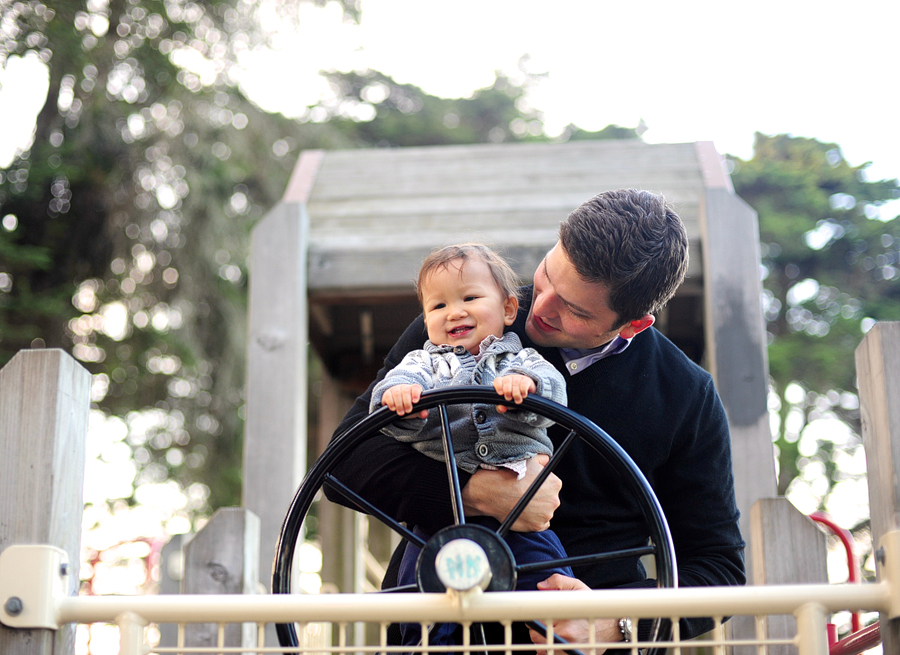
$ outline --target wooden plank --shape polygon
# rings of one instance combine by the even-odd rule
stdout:
[[[258,594],[260,523],[258,517],[246,508],[218,508],[207,524],[184,547],[184,576],[182,582],[182,594]],[[213,647],[218,645],[219,626],[213,623],[207,624],[188,624],[185,628],[185,645],[189,647]],[[256,645],[257,626],[251,623],[227,624],[224,629],[224,647],[251,647]]]
[[[753,585],[786,584],[827,583],[827,537],[812,520],[798,510],[785,497],[761,498],[752,505],[750,515],[751,556],[753,563]],[[802,553],[802,558],[793,557],[793,553]]]
[[[696,170],[698,166],[693,144],[648,144],[636,141],[595,141],[558,144],[512,144],[426,147],[393,149],[370,149],[327,152],[318,175],[317,183],[340,179],[348,175],[355,177],[375,174],[383,176],[417,176],[427,179],[439,170],[450,170],[474,177],[475,170],[490,175],[505,171],[523,174],[542,174],[556,170],[567,173],[585,169],[611,170],[662,170],[675,169]]]
[[[178,534],[172,536],[160,553],[159,563],[160,575],[158,590],[159,595],[179,594],[184,576],[184,557],[183,548],[187,535]],[[164,623],[159,625],[160,638],[159,643],[159,648],[173,648],[177,646],[178,632],[178,625],[170,623]]]
[[[706,344],[705,365],[712,373],[728,417],[731,435],[736,499],[741,515],[741,528],[745,541],[751,541],[750,517],[753,504],[759,499],[775,497],[777,490],[767,404],[767,385],[768,367],[763,318],[759,300],[761,291],[758,269],[758,226],[755,212],[741,200],[722,187],[707,190],[700,216],[704,295],[704,332]],[[752,637],[756,630],[750,617],[735,617],[728,628],[735,637]],[[748,580],[753,580],[753,560],[746,558]],[[736,649],[736,655],[750,655],[750,649]],[[804,553],[796,553],[795,557],[802,558]]]
[[[14,544],[47,544],[63,548],[68,554],[67,592],[73,595],[78,593],[85,449],[90,403],[90,374],[62,349],[20,351],[0,372],[0,535],[0,551]],[[74,648],[74,626],[68,625],[57,631],[43,630],[13,630],[0,625],[0,653],[14,653],[24,655],[42,655],[71,653]]]
[[[865,336],[855,352],[855,358],[859,391],[862,436],[866,453],[870,511],[873,541],[876,545],[886,532],[900,528],[900,416],[900,352],[900,322],[883,322],[875,325]],[[900,653],[900,619],[891,620],[884,613],[881,617],[882,635],[885,653]]]
[[[800,512],[784,497],[759,499],[751,508],[750,526],[753,584],[760,585],[827,583],[827,538],[814,522]],[[796,621],[793,616],[777,615],[766,618],[768,637],[772,639],[791,638],[796,632]],[[790,655],[797,652],[793,646],[769,646],[768,655]]]
[[[314,229],[320,212],[333,213],[324,207],[336,203],[344,207],[369,204],[374,200],[383,199],[387,208],[395,201],[423,199],[434,204],[440,197],[449,197],[451,202],[494,194],[517,196],[523,194],[567,192],[578,197],[561,203],[566,210],[603,189],[626,187],[644,188],[663,193],[672,201],[679,189],[693,189],[695,197],[704,187],[704,179],[693,144],[650,145],[637,142],[579,142],[563,144],[522,144],[338,151],[326,153],[308,201]]]
[[[308,337],[306,273],[307,269],[308,217],[302,204],[281,202],[253,229],[251,251],[247,393],[243,470],[243,506],[254,512],[260,519],[261,531],[259,571],[269,574],[278,534],[289,504],[306,468],[307,384],[307,345]]]
[[[741,527],[745,535],[749,533],[749,509],[757,499],[774,497],[777,489],[767,403],[767,385],[768,367],[764,323],[759,299],[761,291],[758,269],[759,260],[757,219],[754,211],[737,197],[723,189],[712,189],[707,192],[704,210],[701,214],[707,353],[707,367],[712,373],[727,413],[731,430],[737,503],[742,515]]]
[[[525,244],[501,240],[501,236],[489,233],[459,231],[448,235],[431,233],[428,238],[403,245],[403,238],[392,244],[381,244],[381,248],[352,249],[328,251],[310,251],[309,283],[310,293],[332,293],[342,290],[348,292],[354,291],[387,292],[409,288],[414,280],[421,262],[434,247],[464,241],[477,241],[490,244],[509,260],[516,273],[526,282],[531,280],[538,264],[557,239],[556,231],[546,231],[537,244]],[[702,256],[693,256],[687,273],[694,282],[703,277]]]
[[[314,234],[321,227],[326,227],[337,218],[358,218],[369,220],[379,217],[442,214],[467,214],[473,212],[526,214],[538,212],[556,214],[555,221],[560,221],[571,211],[582,203],[605,189],[614,189],[626,186],[641,186],[623,183],[581,185],[569,190],[548,190],[540,180],[528,190],[521,193],[509,193],[498,180],[494,193],[477,195],[461,191],[455,195],[446,187],[439,192],[414,196],[394,197],[388,196],[335,200],[328,203],[310,203],[309,210],[313,218]],[[672,203],[678,205],[699,206],[702,191],[688,190],[672,184],[666,188],[654,188]]]
[[[488,210],[477,206],[466,212],[447,211],[436,208],[419,207],[412,213],[392,212],[380,216],[360,214],[319,216],[320,222],[310,236],[310,250],[325,249],[329,247],[358,248],[371,244],[371,238],[391,243],[399,238],[428,240],[431,233],[451,233],[463,230],[486,230],[505,234],[503,241],[535,241],[534,232],[556,232],[560,223],[572,210],[591,196],[583,195],[582,200],[572,204],[541,210],[530,208]],[[699,201],[688,203],[670,203],[683,218],[689,241],[699,241]]]
[[[625,164],[601,166],[596,162],[570,162],[566,168],[556,167],[551,163],[544,163],[537,171],[524,167],[504,169],[486,169],[470,165],[439,168],[432,166],[417,170],[395,169],[388,171],[341,171],[339,176],[318,179],[309,206],[340,200],[393,197],[424,196],[449,193],[453,194],[480,195],[504,189],[511,193],[531,191],[537,186],[548,191],[628,187],[646,187],[657,189],[669,186],[690,186],[701,190],[703,180],[698,169],[670,169],[641,167]]]

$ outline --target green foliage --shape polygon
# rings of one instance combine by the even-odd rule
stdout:
[[[521,101],[531,77],[517,84],[500,75],[492,86],[463,99],[440,99],[373,71],[330,75],[333,93],[298,121],[261,111],[234,86],[238,53],[268,42],[256,19],[262,5],[252,0],[226,0],[186,3],[157,0],[112,0],[107,4],[68,0],[48,4],[32,0],[0,5],[0,66],[14,56],[39,58],[49,70],[49,94],[38,117],[32,146],[0,174],[0,217],[9,216],[0,229],[0,367],[20,349],[45,346],[69,350],[93,375],[93,406],[121,429],[136,468],[134,488],[175,480],[193,499],[193,511],[239,504],[249,237],[252,226],[279,200],[302,149],[449,144],[543,139],[540,116]],[[297,1],[274,0],[265,5],[287,19],[297,19]],[[348,20],[359,16],[357,0],[341,2]],[[616,131],[582,134],[593,139],[619,136]],[[135,503],[125,487],[120,502]]]
[[[281,195],[299,148],[307,145],[291,121],[263,113],[234,90],[230,74],[241,48],[265,43],[265,37],[252,24],[256,2],[169,3],[158,0],[114,0],[108,4],[68,1],[46,5],[39,2],[4,3],[0,42],[0,64],[15,56],[34,56],[49,67],[49,94],[37,120],[33,146],[0,175],[0,209],[7,220],[0,237],[0,366],[20,349],[38,345],[67,349],[94,374],[93,395],[96,408],[123,419],[138,468],[135,485],[174,479],[186,487],[198,479],[209,485],[211,506],[240,504],[240,449],[248,237],[250,227]],[[212,77],[175,64],[186,53],[204,62]],[[296,3],[271,3],[280,12],[296,12]],[[290,138],[294,149],[280,144]]]
[[[328,74],[334,96],[316,109],[356,147],[378,146],[391,147],[485,143],[534,138],[529,129],[540,135],[543,127],[538,113],[530,111],[523,114],[515,104],[525,94],[526,86],[517,86],[500,73],[492,86],[475,92],[470,98],[446,99],[428,95],[413,85],[399,84],[379,72],[371,71]]]
[[[900,219],[880,220],[878,206],[900,196],[898,180],[867,180],[866,165],[850,166],[836,144],[782,135],[770,137],[757,133],[753,157],[747,161],[732,159],[735,169],[732,176],[737,194],[758,210],[764,279],[764,307],[770,340],[769,360],[772,383],[772,405],[778,411],[779,493],[786,493],[788,486],[811,462],[828,477],[829,487],[822,496],[823,502],[841,475],[834,463],[842,450],[845,454],[859,447],[858,427],[859,417],[855,387],[854,350],[872,321],[900,320]],[[802,430],[818,419],[834,417],[849,424],[854,434],[849,443],[837,444],[820,439],[816,454],[801,453]]]

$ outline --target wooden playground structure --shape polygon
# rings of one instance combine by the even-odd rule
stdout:
[[[880,611],[885,653],[900,652],[900,534],[897,530],[900,427],[896,398],[900,398],[900,324],[878,324],[863,338],[856,355],[874,542],[880,544],[877,584],[827,585],[824,533],[776,494],[766,400],[767,367],[758,275],[758,239],[754,212],[735,196],[715,150],[709,143],[649,145],[637,142],[584,142],[575,144],[539,144],[303,153],[284,198],[254,231],[243,508],[221,509],[193,541],[195,568],[186,570],[183,596],[77,598],[81,500],[90,375],[60,351],[22,351],[0,373],[0,624],[0,653],[69,653],[76,623],[108,622],[120,625],[121,653],[288,652],[273,639],[272,623],[297,623],[301,640],[294,652],[400,652],[383,641],[387,624],[397,620],[470,622],[573,618],[712,616],[717,628],[700,642],[682,642],[677,633],[659,644],[632,643],[629,648],[709,649],[718,653],[829,653],[827,625],[833,612]],[[362,514],[323,505],[319,518],[322,549],[344,554],[322,569],[322,579],[339,594],[277,596],[258,593],[260,582],[267,585],[277,536],[291,498],[306,470],[307,452],[320,453],[345,409],[374,375],[384,352],[417,312],[411,281],[421,257],[435,245],[466,240],[486,241],[500,248],[526,279],[554,240],[557,223],[576,205],[602,189],[632,186],[663,192],[688,226],[693,258],[688,280],[660,320],[661,330],[713,373],[731,425],[738,497],[752,586],[733,588],[446,594],[367,594],[392,546],[391,536]],[[307,342],[312,345],[323,368],[308,436]],[[208,563],[218,563],[235,583],[227,592],[209,580]],[[177,625],[175,644],[153,643],[154,626]],[[508,644],[478,649],[512,652],[522,648]],[[586,651],[601,645],[594,641],[565,647]],[[468,643],[454,652],[477,649]]]

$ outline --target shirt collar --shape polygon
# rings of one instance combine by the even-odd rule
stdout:
[[[607,357],[619,354],[625,350],[630,344],[632,338],[624,338],[618,335],[613,340],[602,346],[592,349],[577,349],[559,348],[560,353],[566,365],[566,368],[570,375],[574,375],[583,371],[593,364]]]

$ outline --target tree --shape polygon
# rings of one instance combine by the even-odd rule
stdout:
[[[299,147],[329,145],[328,130],[316,125],[298,135],[295,123],[260,111],[236,90],[233,73],[240,51],[264,44],[266,36],[253,26],[258,3],[241,0],[199,3],[128,0],[83,3],[70,0],[49,5],[36,1],[1,4],[0,65],[15,57],[34,57],[47,64],[50,91],[37,120],[32,143],[0,177],[0,205],[4,217],[0,237],[0,366],[22,347],[63,347],[84,363],[94,376],[93,394],[96,407],[128,425],[126,440],[137,461],[136,485],[177,478],[185,486],[202,479],[209,488],[212,507],[239,503],[239,481],[247,235],[252,224],[280,197]],[[295,11],[295,2],[268,3],[281,12]],[[349,14],[359,11],[350,0],[343,4]]]
[[[850,166],[836,144],[785,135],[756,135],[753,157],[746,162],[732,157],[735,192],[758,211],[764,280],[764,308],[768,329],[772,406],[779,420],[775,421],[779,493],[785,494],[795,478],[816,486],[815,493],[825,505],[835,485],[854,476],[845,463],[860,454],[859,417],[853,361],[855,348],[874,320],[900,320],[900,263],[900,219],[884,220],[878,208],[885,202],[900,197],[898,180],[867,180],[866,165]],[[836,439],[816,432],[817,422],[828,419],[842,421],[848,428]]]
[[[20,349],[41,346],[64,348],[92,372],[94,407],[113,423],[132,456],[135,478],[119,492],[131,504],[136,489],[176,480],[181,489],[194,489],[197,510],[239,504],[244,366],[247,256],[251,226],[280,198],[300,149],[467,143],[540,138],[540,115],[521,104],[525,85],[499,75],[495,84],[464,99],[440,99],[373,71],[330,75],[333,92],[298,121],[260,111],[236,86],[235,66],[241,52],[267,43],[254,18],[260,6],[254,1],[166,2],[159,0],[64,1],[49,5],[35,0],[1,4],[0,65],[15,57],[36,57],[49,71],[49,91],[30,144],[0,178],[0,318],[0,366]],[[267,2],[284,14],[296,10],[296,2]],[[356,1],[342,2],[349,19],[359,13]]]

